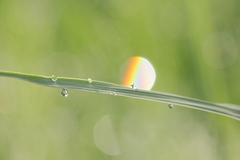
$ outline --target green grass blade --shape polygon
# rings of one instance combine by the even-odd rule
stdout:
[[[87,79],[68,78],[62,77],[58,77],[56,82],[52,81],[51,76],[44,76],[29,74],[13,72],[4,71],[0,71],[0,76],[4,76],[8,77],[17,78],[26,81],[45,86],[52,87],[71,89],[102,93],[105,94],[116,94],[117,96],[121,96],[147,100],[154,101],[183,106],[199,110],[201,110],[218,114],[230,117],[235,119],[240,120],[240,106],[229,104],[220,104],[212,103],[196,99],[165,93],[153,91],[136,89],[132,89],[129,87],[122,86],[117,84],[109,83],[100,81],[92,80],[92,83],[89,83]]]

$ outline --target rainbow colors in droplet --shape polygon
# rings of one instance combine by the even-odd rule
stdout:
[[[122,85],[130,87],[133,83],[135,85],[136,89],[141,89],[150,90],[154,84],[156,78],[156,74],[154,69],[152,65],[146,58],[140,57],[132,57],[124,64],[123,69],[122,79],[121,83]]]

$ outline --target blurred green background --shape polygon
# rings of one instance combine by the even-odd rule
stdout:
[[[179,1],[163,0],[30,0],[0,0],[0,70],[14,71],[51,76],[52,75],[81,78],[90,78],[120,84],[119,72],[123,63],[132,56],[141,56],[147,58],[155,68],[157,77],[153,90],[181,95],[218,103],[227,103],[240,104],[239,92],[240,70],[239,47],[240,41],[240,2],[235,0],[224,1],[220,0],[185,0]],[[0,159],[13,160],[58,160],[73,159],[90,160],[94,159],[115,160],[129,159],[134,160],[158,159],[177,160],[234,160],[240,157],[240,141],[239,136],[240,122],[231,118],[177,106],[173,109],[169,109],[166,104],[122,97],[70,90],[67,98],[60,96],[61,89],[44,87],[10,78],[0,77]]]

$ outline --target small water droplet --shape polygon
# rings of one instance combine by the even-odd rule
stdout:
[[[110,90],[109,94],[112,95],[116,96],[117,94],[115,92],[111,92]]]
[[[170,109],[174,108],[174,105],[172,104],[168,104],[168,106]]]
[[[131,83],[130,88],[135,89],[136,89],[136,88],[135,84],[132,84]]]
[[[92,83],[92,79],[90,78],[86,79],[88,80],[88,83]]]
[[[61,92],[61,94],[63,97],[67,97],[69,94],[67,89],[63,88]]]
[[[56,82],[58,78],[57,76],[53,75],[52,74],[51,78],[53,82]]]

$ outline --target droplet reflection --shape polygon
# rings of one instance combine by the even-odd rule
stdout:
[[[68,90],[64,88],[63,88],[61,92],[61,94],[63,97],[67,97],[69,94]]]
[[[90,78],[86,79],[88,80],[88,83],[92,83],[92,79]]]
[[[53,75],[52,74],[51,78],[53,82],[56,82],[58,78],[57,76]]]
[[[133,83],[132,85],[131,83],[130,88],[135,89],[136,89],[136,87]]]
[[[174,108],[174,105],[172,104],[168,104],[168,106],[170,109]]]

